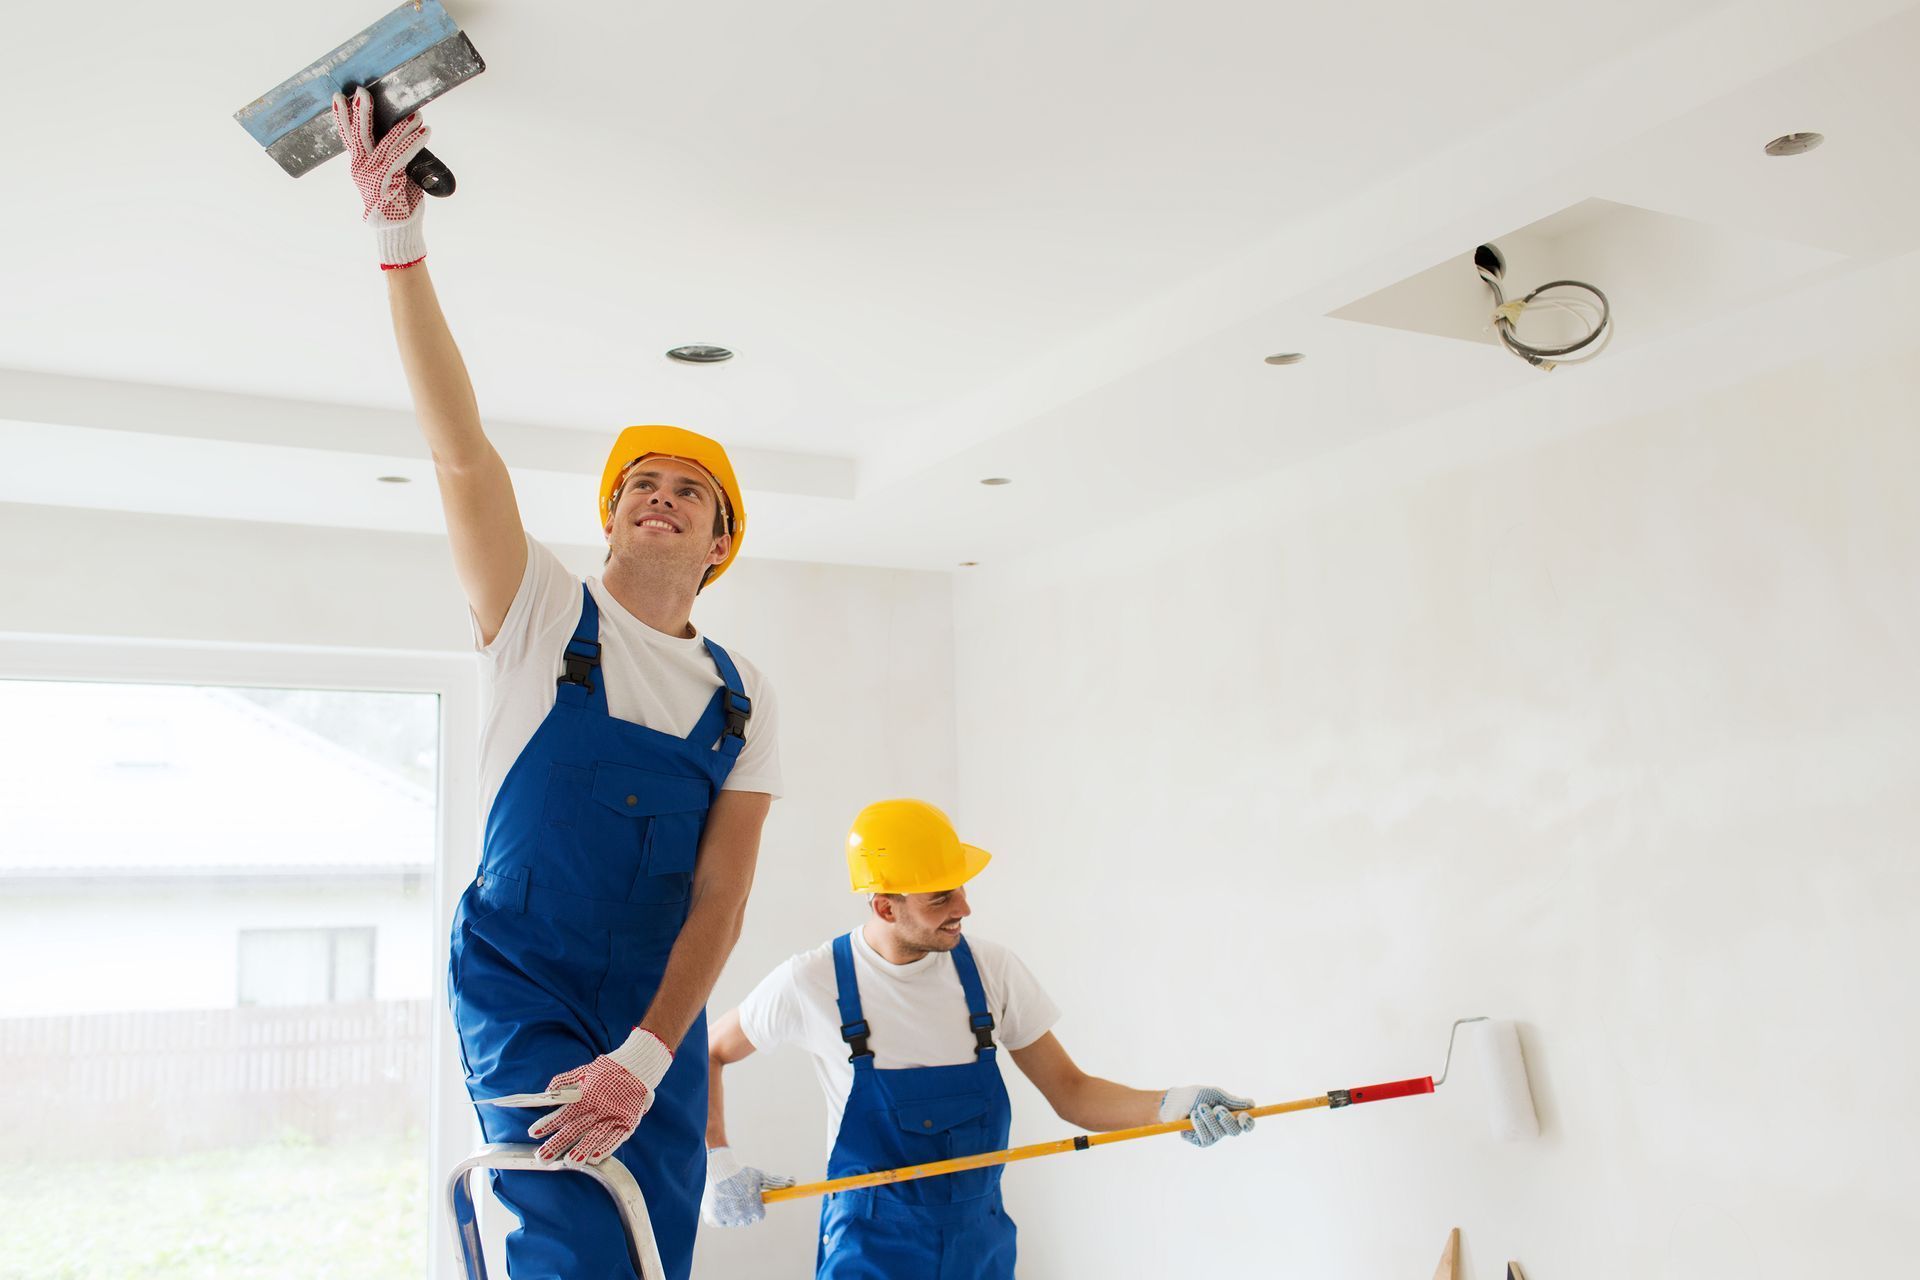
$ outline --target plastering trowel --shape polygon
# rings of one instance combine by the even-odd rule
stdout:
[[[365,86],[373,100],[375,136],[381,135],[398,120],[486,69],[481,57],[438,0],[414,0],[399,7],[335,49],[235,113],[235,118],[287,174],[297,177],[344,150],[331,114],[332,95]],[[447,166],[424,149],[408,166],[408,173],[429,195],[452,195],[456,181]]]

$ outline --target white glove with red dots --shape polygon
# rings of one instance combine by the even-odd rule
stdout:
[[[529,1137],[543,1141],[537,1154],[541,1160],[599,1164],[632,1135],[653,1101],[657,1087],[673,1062],[673,1054],[656,1035],[637,1027],[622,1045],[578,1068],[554,1076],[547,1087],[547,1100],[565,1102],[529,1128]]]
[[[407,174],[407,166],[424,147],[431,132],[415,112],[399,121],[376,142],[372,135],[374,106],[366,88],[356,89],[351,100],[337,93],[333,97],[333,116],[349,160],[350,173],[364,204],[363,220],[375,230],[382,270],[402,269],[425,258],[423,189]]]

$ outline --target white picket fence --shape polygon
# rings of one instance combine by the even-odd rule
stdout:
[[[101,1155],[138,1155],[244,1144],[292,1131],[318,1141],[425,1126],[431,1011],[425,999],[289,1007],[122,1013],[0,1020],[0,1129],[16,1141],[86,1147]]]

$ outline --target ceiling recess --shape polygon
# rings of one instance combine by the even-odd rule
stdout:
[[[1824,142],[1824,135],[1817,132],[1793,132],[1774,139],[1765,146],[1764,150],[1768,156],[1789,156],[1802,154],[1819,146]]]
[[[668,358],[682,363],[699,364],[711,364],[733,359],[734,352],[724,347],[707,344],[690,344],[673,348],[666,352]]]

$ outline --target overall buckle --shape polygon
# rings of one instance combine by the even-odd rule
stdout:
[[[729,689],[725,690],[724,705],[726,720],[725,736],[737,738],[744,741],[746,728],[751,714],[751,700],[743,694],[737,694]]]
[[[976,1037],[976,1052],[995,1048],[995,1043],[991,1034],[996,1024],[990,1012],[980,1014],[970,1014],[969,1023]]]
[[[577,685],[593,692],[592,672],[600,665],[601,645],[595,641],[589,641],[576,637],[569,641],[563,655],[564,673],[558,680],[559,685]]]
[[[842,1040],[851,1047],[852,1051],[849,1056],[849,1063],[863,1056],[869,1057],[873,1055],[867,1045],[867,1040],[870,1034],[870,1026],[864,1018],[841,1026]]]

